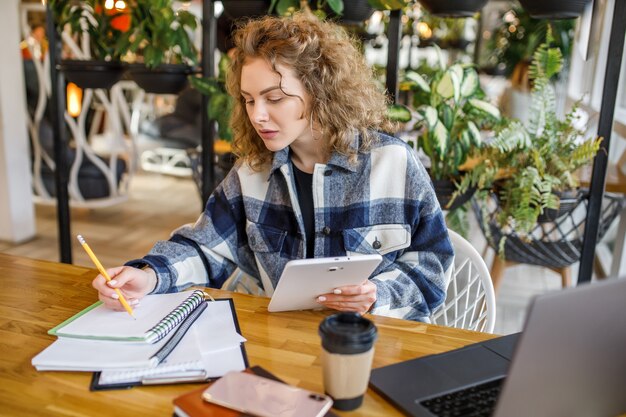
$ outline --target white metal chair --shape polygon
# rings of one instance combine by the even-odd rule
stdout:
[[[494,329],[496,313],[495,294],[489,271],[482,257],[470,243],[454,231],[448,230],[449,235],[455,252],[454,267],[451,279],[448,286],[446,300],[431,316],[431,320],[434,324],[491,333]]]

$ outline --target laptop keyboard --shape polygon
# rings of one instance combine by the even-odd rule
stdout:
[[[440,396],[419,402],[420,404],[436,416],[441,417],[487,417],[491,415],[494,409],[504,378],[501,378]]]

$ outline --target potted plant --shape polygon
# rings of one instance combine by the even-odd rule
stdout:
[[[445,209],[453,210],[461,205],[471,197],[471,191],[468,186],[462,196],[456,192],[456,184],[460,182],[465,174],[461,168],[468,158],[482,143],[480,128],[488,128],[500,120],[500,112],[495,106],[484,100],[484,93],[479,84],[478,74],[473,66],[456,63],[450,66],[445,65],[439,49],[435,46],[439,59],[439,66],[427,78],[415,72],[409,71],[405,74],[406,81],[402,83],[402,88],[413,90],[413,106],[416,110],[418,118],[416,125],[418,129],[417,146],[430,160],[429,171],[441,206]]]
[[[497,244],[502,251],[506,236],[514,235],[522,239],[528,238],[531,231],[540,221],[553,221],[575,207],[582,198],[575,172],[593,158],[599,148],[601,138],[583,140],[583,132],[576,127],[577,115],[576,105],[568,112],[563,120],[557,119],[555,91],[550,79],[561,71],[563,57],[559,48],[551,46],[552,34],[548,29],[547,41],[539,46],[535,52],[530,67],[530,77],[533,83],[529,121],[526,126],[516,120],[509,120],[491,142],[484,145],[481,151],[481,161],[464,180],[461,189],[470,186],[478,187],[480,199],[486,200],[492,192],[497,199],[498,209],[493,219],[504,234]]]
[[[132,79],[147,92],[161,94],[175,94],[182,90],[187,84],[187,77],[193,70],[193,66],[197,64],[197,51],[188,32],[196,29],[197,23],[196,16],[185,10],[173,10],[172,0],[135,0],[131,6],[133,26],[119,40],[117,46],[119,50],[137,54],[139,63],[130,66],[130,72]]]
[[[122,77],[125,67],[120,59],[124,52],[116,48],[117,41],[130,27],[130,16],[127,8],[107,8],[108,4],[103,0],[65,1],[57,0],[50,0],[50,6],[53,12],[57,29],[63,35],[64,28],[68,27],[74,41],[87,40],[88,50],[80,51],[87,56],[81,59],[63,59],[59,67],[64,73],[67,79],[82,88],[109,88]]]

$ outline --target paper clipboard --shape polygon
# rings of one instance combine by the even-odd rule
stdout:
[[[158,378],[147,378],[133,382],[115,383],[100,383],[101,372],[94,372],[90,384],[90,391],[114,390],[131,388],[135,386],[143,386],[169,384],[198,383],[208,382],[220,377],[221,375],[190,375],[187,377],[168,377],[165,374]],[[214,301],[228,303],[232,317],[236,332],[240,335],[242,335],[235,309],[233,300],[229,298],[214,299]],[[244,344],[242,342],[238,348],[238,352],[245,367],[249,366],[247,355]]]

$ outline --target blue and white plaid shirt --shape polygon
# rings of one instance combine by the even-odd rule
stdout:
[[[325,257],[377,253],[383,255],[383,261],[369,278],[377,285],[377,300],[370,311],[375,314],[415,320],[427,320],[433,310],[443,302],[453,263],[453,252],[442,213],[428,175],[412,149],[399,139],[379,133],[379,139],[369,153],[360,153],[356,164],[351,164],[346,156],[334,153],[327,164],[315,164],[313,176],[313,191],[315,231],[315,257]],[[179,291],[193,285],[201,285],[219,288],[237,267],[256,279],[267,295],[271,295],[287,262],[305,257],[306,244],[302,215],[299,207],[289,149],[284,149],[274,154],[272,166],[258,172],[238,162],[210,197],[205,210],[193,226],[185,226],[177,230],[168,241],[159,241],[145,258],[127,263],[134,266],[147,265],[157,272],[157,293]]]

